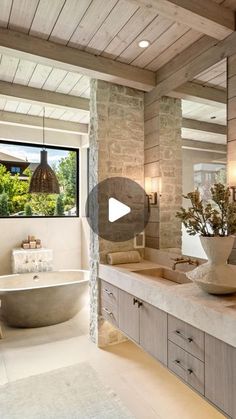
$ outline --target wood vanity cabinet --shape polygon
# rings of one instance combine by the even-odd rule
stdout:
[[[103,317],[105,319],[114,325],[114,326],[119,327],[119,320],[118,315],[119,317],[118,308],[119,304],[118,303],[119,293],[118,288],[102,280],[101,285],[101,305],[100,310]]]
[[[140,345],[145,350],[161,362],[167,365],[167,315],[166,313],[135,297],[119,289],[119,328],[129,337]]]
[[[137,303],[138,301],[136,298],[124,291],[119,290],[119,327],[121,331],[122,331],[129,337],[136,342],[139,343],[140,334],[139,331],[140,327],[139,322],[139,307]]]
[[[150,354],[165,365],[167,365],[167,313],[145,302],[144,302],[140,309],[140,345]]]
[[[207,334],[205,336],[205,397],[217,406],[229,416],[235,419],[236,417],[236,348],[229,345]]]
[[[204,395],[205,376],[204,355],[204,348],[205,336],[204,332],[168,314],[168,368],[201,394]]]
[[[136,297],[104,281],[101,281],[101,312],[104,318],[112,323],[147,352],[162,363],[194,389],[217,407],[230,418],[236,419],[236,348],[229,345],[211,336],[181,320],[176,318]]]

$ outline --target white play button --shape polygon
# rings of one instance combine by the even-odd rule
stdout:
[[[109,198],[109,199],[108,218],[110,222],[113,222],[123,217],[129,213],[131,212],[131,211],[130,207],[126,205],[114,198]]]
[[[147,200],[146,192],[139,184],[128,178],[122,177],[112,177],[99,182],[89,193],[86,204],[86,213],[88,216],[88,221],[91,228],[94,233],[105,240],[112,242],[124,242],[133,239],[138,234],[144,231],[149,219],[150,213],[149,206]]]

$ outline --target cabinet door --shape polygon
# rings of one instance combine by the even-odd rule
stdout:
[[[167,314],[161,310],[147,303],[143,302],[143,304],[140,308],[140,345],[148,352],[153,356],[167,366]]]
[[[205,336],[205,397],[207,398],[226,413],[233,418],[236,418],[236,349],[225,343],[207,334]]]
[[[139,343],[139,312],[138,303],[134,304],[134,297],[126,292],[119,289],[119,328],[129,337],[133,340]]]

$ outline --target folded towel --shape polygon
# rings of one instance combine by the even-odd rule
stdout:
[[[138,251],[134,250],[135,251],[121,252],[107,253],[107,260],[108,264],[113,265],[131,263],[136,263],[141,261],[141,257]]]

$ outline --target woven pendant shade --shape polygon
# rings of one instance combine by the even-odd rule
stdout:
[[[54,194],[58,194],[60,193],[58,181],[56,176],[54,172],[47,162],[47,151],[42,149],[41,154],[41,161],[39,165],[37,167],[33,175],[32,176],[29,189],[29,193],[37,193]]]
[[[41,157],[40,162],[32,176],[30,183],[29,189],[29,193],[35,193],[54,194],[58,194],[60,193],[58,180],[55,173],[50,166],[47,161],[47,152],[44,147],[45,147],[45,108],[43,108],[43,150],[41,150]]]

